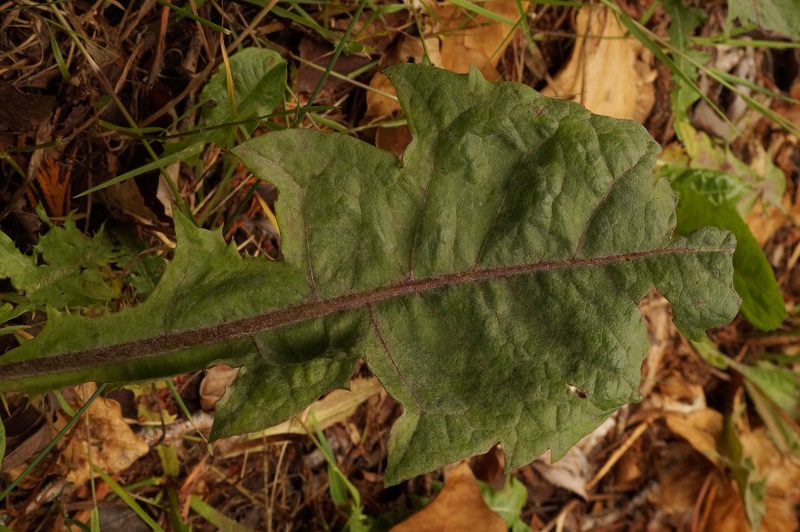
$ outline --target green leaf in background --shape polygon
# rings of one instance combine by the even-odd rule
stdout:
[[[751,165],[737,158],[727,147],[718,146],[708,135],[691,127],[688,123],[676,123],[675,128],[683,142],[689,162],[672,162],[675,166],[681,164],[695,170],[707,170],[723,172],[728,175],[727,181],[738,198],[735,202],[738,212],[744,217],[750,212],[759,198],[766,204],[771,204],[782,210],[782,200],[786,187],[786,178],[782,171],[774,165],[769,154],[763,154],[764,172],[757,172]],[[674,152],[666,152],[661,160],[670,163],[668,159],[675,158]],[[719,185],[724,184],[718,181]]]
[[[0,307],[0,312],[3,318],[9,319],[38,306],[48,305],[58,309],[68,307],[107,303],[118,296],[119,289],[103,276],[103,269],[116,260],[118,254],[112,243],[101,230],[93,237],[88,237],[77,228],[71,214],[64,222],[63,227],[53,226],[40,239],[32,255],[25,255],[18,251],[13,242],[7,235],[0,233],[0,278],[8,278],[15,289],[24,292],[24,298],[13,297],[13,301],[19,305],[13,309],[7,304]],[[12,297],[0,295],[0,300]]]
[[[754,366],[739,365],[735,366],[750,381],[760,388],[762,392],[780,408],[786,412],[794,419],[800,418],[800,378],[796,372],[789,369],[778,366],[766,361],[760,361]]]
[[[138,240],[129,227],[122,224],[111,223],[106,226],[106,235],[115,242],[118,255],[116,261],[118,266],[125,270],[125,282],[130,284],[134,288],[137,301],[142,301],[150,294],[157,284],[163,270],[165,261],[163,257],[155,256],[146,252],[146,246]]]
[[[93,319],[55,315],[37,337],[0,358],[0,390],[42,390],[82,381],[125,382],[163,377],[222,361],[242,367],[237,379],[218,404],[212,438],[274,426],[333,388],[346,386],[359,359],[363,359],[404,410],[390,437],[386,483],[393,484],[502,443],[508,470],[530,462],[550,447],[556,459],[624,404],[639,399],[640,364],[647,350],[647,335],[637,303],[654,287],[672,303],[675,323],[690,339],[702,338],[705,329],[731,320],[740,302],[732,288],[734,237],[711,227],[674,240],[675,198],[666,179],[652,178],[658,146],[639,124],[591,114],[578,104],[546,98],[520,83],[487,83],[477,70],[461,75],[418,64],[387,68],[414,137],[401,162],[391,154],[347,136],[300,129],[269,133],[240,145],[233,151],[255,174],[276,184],[281,192],[277,208],[285,261],[240,256],[216,231],[203,230],[176,214],[177,249],[158,286],[142,305]]]
[[[751,194],[752,189],[741,177],[717,170],[670,166],[659,168],[658,175],[668,177],[674,190],[693,190],[702,194],[715,204],[727,203],[731,205],[737,205]]]
[[[758,531],[765,512],[764,494],[765,480],[759,475],[752,457],[744,455],[744,451],[739,432],[736,427],[738,417],[742,415],[742,409],[731,413],[725,417],[724,424],[725,457],[727,466],[738,486],[740,495],[751,530]],[[704,343],[710,345],[712,349],[717,349],[710,340],[704,339]]]
[[[206,126],[219,126],[233,122],[244,120],[253,116],[261,116],[271,113],[278,105],[283,103],[287,73],[286,61],[277,53],[271,50],[256,48],[247,48],[231,56],[229,60],[234,89],[233,102],[231,102],[224,65],[213,75],[200,93],[200,100],[210,102],[203,107],[202,114]],[[232,147],[235,140],[233,127],[222,128],[208,132],[205,136],[206,141],[212,141],[222,147]],[[255,121],[244,127],[249,135],[258,126]]]
[[[196,495],[192,495],[190,499],[190,508],[214,526],[218,530],[224,532],[252,532],[252,530],[240,524],[236,521],[227,516],[219,510],[208,504]]]
[[[795,39],[800,39],[800,11],[797,0],[728,0],[728,21],[738,18],[742,24],[754,24],[764,29],[778,32]]]
[[[733,205],[725,201],[718,200],[725,195],[719,193],[717,187],[703,188],[708,181],[700,179],[679,179],[673,182],[673,188],[680,198],[677,208],[678,224],[675,232],[680,235],[687,235],[701,227],[712,226],[728,230],[737,236],[737,247],[733,257],[734,273],[734,287],[742,299],[742,312],[747,320],[756,327],[762,330],[773,330],[779,327],[786,315],[786,309],[772,269],[754,236]]]
[[[485,501],[491,510],[499,514],[504,520],[508,528],[513,532],[530,532],[531,529],[520,517],[521,512],[527,501],[528,492],[524,484],[516,478],[508,477],[505,485],[503,489],[496,490],[484,482],[478,481],[478,485]]]
[[[768,431],[771,440],[782,455],[796,456],[800,451],[800,429],[797,422],[797,411],[786,412],[773,400],[773,396],[781,393],[761,388],[765,384],[775,384],[775,375],[766,381],[763,374],[755,376],[758,381],[750,380],[748,372],[744,372],[744,386],[758,414]],[[785,381],[779,384],[787,385],[789,375],[778,377]],[[792,386],[797,386],[795,373],[795,382]]]
[[[800,377],[793,369],[780,366],[764,360],[757,361],[755,365],[749,365],[723,355],[708,338],[692,343],[696,352],[701,358],[719,369],[733,368],[744,377],[744,385],[752,402],[768,430],[772,441],[783,454],[796,454],[800,448],[800,431],[796,422],[800,417]],[[731,448],[735,452],[738,444],[739,454],[733,456],[735,462],[742,462],[740,444],[732,441]],[[791,357],[786,363],[793,364],[796,357]],[[730,431],[729,438],[735,437],[735,431]],[[740,481],[740,488],[744,486]]]
[[[711,58],[708,54],[691,48],[689,38],[694,30],[701,26],[708,16],[702,9],[684,6],[682,0],[664,0],[663,5],[664,10],[670,15],[671,21],[667,31],[670,38],[670,43],[678,52],[673,54],[675,66],[685,75],[680,75],[676,72],[672,72],[673,87],[671,93],[672,108],[676,121],[689,122],[687,111],[690,106],[700,99],[701,95],[696,85],[688,83],[697,81],[698,75],[697,67],[689,61],[689,57],[701,65],[705,63]],[[680,134],[680,130],[676,129],[676,133]]]

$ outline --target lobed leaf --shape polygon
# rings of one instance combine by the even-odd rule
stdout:
[[[527,463],[550,447],[556,459],[623,404],[638,399],[639,369],[648,341],[638,303],[653,286],[671,301],[677,326],[690,338],[701,338],[705,329],[732,319],[740,301],[731,286],[734,237],[711,227],[674,240],[675,199],[667,180],[651,176],[658,147],[639,124],[593,115],[577,104],[549,99],[518,83],[487,83],[476,69],[464,76],[420,65],[400,65],[388,70],[414,137],[401,162],[392,155],[349,137],[303,130],[270,133],[242,144],[233,151],[257,175],[280,188],[279,214],[284,262],[242,257],[215,232],[199,229],[179,214],[175,218],[178,247],[157,288],[141,306],[93,319],[62,315],[50,320],[38,337],[0,358],[0,390],[42,390],[85,380],[124,382],[162,377],[222,361],[244,367],[219,404],[212,438],[263,428],[291,416],[329,389],[345,386],[359,359],[363,359],[405,411],[392,430],[386,482],[391,484],[503,443],[508,469]]]
[[[101,229],[95,236],[90,238],[77,229],[71,214],[65,219],[63,227],[53,226],[41,238],[32,255],[26,255],[17,250],[12,239],[0,232],[0,279],[8,278],[15,289],[24,292],[24,301],[15,307],[5,303],[0,309],[0,315],[7,320],[40,306],[49,305],[57,308],[105,303],[114,298],[118,293],[103,276],[100,269],[117,260],[118,254],[112,242],[106,237]]]

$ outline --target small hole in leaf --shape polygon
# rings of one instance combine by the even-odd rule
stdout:
[[[588,397],[588,393],[581,390],[577,387],[571,384],[566,384],[567,388],[571,394],[581,399],[585,399]]]

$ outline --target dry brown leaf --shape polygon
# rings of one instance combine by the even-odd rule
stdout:
[[[588,500],[587,492],[588,484],[592,471],[587,456],[593,455],[595,450],[599,447],[616,424],[615,416],[612,416],[589,434],[583,438],[568,451],[566,455],[556,462],[551,463],[551,451],[547,451],[532,464],[533,468],[546,480],[555,486],[566,489]]]
[[[662,362],[666,352],[672,345],[672,339],[678,334],[673,324],[670,305],[664,297],[655,295],[647,298],[640,307],[646,322],[649,341],[649,347],[643,368],[642,380],[639,389],[641,396],[645,398],[649,396],[657,382],[657,377],[662,368]]]
[[[392,532],[458,532],[469,530],[488,532],[504,532],[508,529],[503,519],[488,507],[483,498],[474,476],[467,463],[462,463],[448,478],[443,489],[429,505],[391,529]]]
[[[613,484],[614,489],[619,492],[633,490],[641,483],[644,472],[640,464],[644,461],[643,454],[640,450],[632,449],[621,457],[614,467]]]
[[[13,479],[27,466],[26,462],[49,443],[55,433],[40,410],[29,404],[11,406],[10,415],[1,421],[5,427],[6,447],[0,471],[7,473]]]
[[[367,91],[366,98],[367,109],[361,124],[369,124],[390,117],[401,110],[398,100],[387,97],[383,93],[396,96],[395,89],[387,77],[378,71],[369,83],[372,90]],[[432,50],[437,50],[437,56],[429,57],[432,63],[438,57],[438,41],[434,36],[425,40],[425,48],[419,38],[406,35],[401,38],[382,55],[380,62],[381,69],[394,65],[410,62],[422,64],[426,47],[430,55]]]
[[[632,119],[641,123],[647,118],[655,101],[655,91],[654,84],[656,73],[652,66],[653,62],[652,54],[638,41],[626,35],[626,30],[610,10],[604,7],[584,7],[578,11],[575,24],[575,30],[578,36],[567,64],[556,76],[552,84],[541,92],[547,96],[556,96],[578,102],[594,113],[625,119]]]
[[[440,49],[441,67],[457,73],[468,73],[472,65],[479,68],[487,81],[496,81],[500,76],[496,68],[507,47],[511,42],[510,33],[515,31],[512,25],[492,20],[482,15],[474,16],[471,20],[466,18],[464,10],[454,5],[445,5],[436,11],[437,18],[442,22],[437,32],[443,36]],[[480,5],[485,8],[509,20],[516,20],[520,18],[519,9],[515,0],[497,0]],[[522,2],[522,12],[527,10],[528,2]],[[462,27],[466,19],[468,24]]]
[[[379,128],[376,133],[375,144],[378,148],[388,151],[400,158],[404,152],[406,147],[411,143],[412,136],[407,126],[400,126],[396,127]]]
[[[98,196],[103,204],[119,209],[128,214],[132,214],[141,218],[152,224],[156,224],[159,220],[158,215],[151,210],[147,205],[141,192],[133,179],[130,179],[103,189],[97,192]]]
[[[783,455],[777,450],[765,428],[761,427],[751,432],[740,434],[745,455],[752,458],[757,471],[761,478],[766,479],[765,494],[765,502],[766,510],[761,530],[769,532],[773,531],[798,530],[800,526],[795,508],[800,502],[800,462],[797,457]]]
[[[653,491],[648,493],[647,499],[668,514],[686,514],[692,512],[702,488],[710,475],[714,474],[715,470],[713,465],[702,457],[688,444],[681,442],[676,442],[665,449],[662,456],[658,456],[658,463],[656,468],[657,480],[657,486]]]
[[[16,89],[11,82],[0,81],[0,125],[0,129],[6,128],[14,132],[23,132],[43,123],[49,119],[54,108],[56,100],[54,96],[46,96],[24,93]]]
[[[771,204],[765,207],[760,199],[745,218],[745,222],[760,246],[764,246],[789,219],[779,208]],[[784,206],[787,207],[787,211],[791,212],[792,206],[787,193],[783,201]]]
[[[299,45],[299,52],[302,61],[297,71],[295,91],[312,94],[321,80],[333,52],[333,45],[329,43],[320,41],[314,38],[306,36],[301,39]],[[323,103],[333,102],[336,98],[347,93],[349,86],[348,79],[334,76],[329,76],[326,81],[316,101]],[[346,76],[363,67],[371,61],[370,56],[366,54],[343,54],[337,60],[334,69],[335,73]],[[314,68],[311,64],[323,69]]]
[[[201,406],[204,410],[212,410],[224,393],[226,388],[232,384],[238,373],[238,368],[233,368],[225,364],[220,364],[207,370],[199,388],[199,394]]]
[[[705,409],[707,405],[703,387],[696,384],[691,384],[679,373],[674,371],[667,376],[661,379],[649,397],[649,401],[654,409],[666,412],[688,413]]]
[[[570,491],[585,499],[589,498],[586,492],[586,482],[589,476],[590,467],[586,456],[577,446],[573,446],[565,456],[556,462],[550,464],[550,451],[546,452],[544,456],[531,464],[534,469],[546,480],[553,485]]]
[[[64,165],[63,167],[56,158],[48,154],[44,154],[42,163],[37,172],[37,181],[40,187],[49,212],[53,217],[63,217],[66,213],[66,207],[68,203],[70,195],[70,185],[71,167]]]
[[[81,484],[90,478],[91,464],[111,474],[123,471],[132,465],[136,460],[149,452],[149,447],[135,435],[123,418],[120,405],[116,401],[105,398],[98,398],[89,407],[81,420],[73,429],[73,435],[59,457],[58,466],[69,482]],[[79,394],[85,401],[96,389],[96,384],[90,383],[79,386]],[[62,425],[66,423],[66,419],[60,418],[58,423]]]
[[[698,525],[702,529],[721,532],[750,530],[740,493],[728,471],[721,467],[715,470],[708,462],[704,465],[696,451],[718,465],[723,466],[715,455],[721,443],[723,416],[714,410],[706,409],[684,415],[670,414],[666,418],[671,431],[685,439],[694,451],[689,451],[687,444],[673,445],[666,452],[666,461],[658,468],[659,482],[658,495],[650,499],[669,514],[686,516],[701,509]],[[756,475],[755,481],[766,480],[764,500],[765,512],[760,530],[771,532],[797,530],[800,526],[795,509],[800,500],[800,463],[796,457],[782,455],[775,447],[764,427],[739,434],[745,455],[752,458],[755,465]]]
[[[712,532],[747,532],[751,530],[740,495],[734,481],[716,477],[706,500],[707,515],[703,516],[707,526],[701,528]]]
[[[374,90],[367,91],[366,98],[367,109],[362,124],[367,124],[390,117],[396,112],[400,110],[399,100],[388,97],[380,93],[384,93],[396,96],[395,90],[388,78],[382,72],[377,72],[370,82],[370,88]],[[399,63],[387,63],[387,67]],[[405,37],[404,40],[409,38]]]
[[[672,432],[684,439],[696,450],[717,466],[722,467],[720,448],[723,436],[723,415],[714,409],[707,408],[683,414],[673,413],[666,416],[667,425]]]

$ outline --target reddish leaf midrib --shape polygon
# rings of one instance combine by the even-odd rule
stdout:
[[[67,371],[76,371],[158,356],[170,352],[237,339],[311,319],[360,308],[403,296],[422,293],[441,288],[514,276],[538,271],[585,266],[603,266],[620,262],[639,260],[661,255],[700,253],[733,253],[735,248],[720,247],[716,248],[668,248],[590,259],[572,259],[560,261],[550,261],[448,274],[422,279],[409,280],[367,292],[346,294],[332,299],[314,301],[284,309],[207,327],[178,332],[99,348],[60,354],[49,357],[3,364],[0,356],[0,380],[18,379]]]

